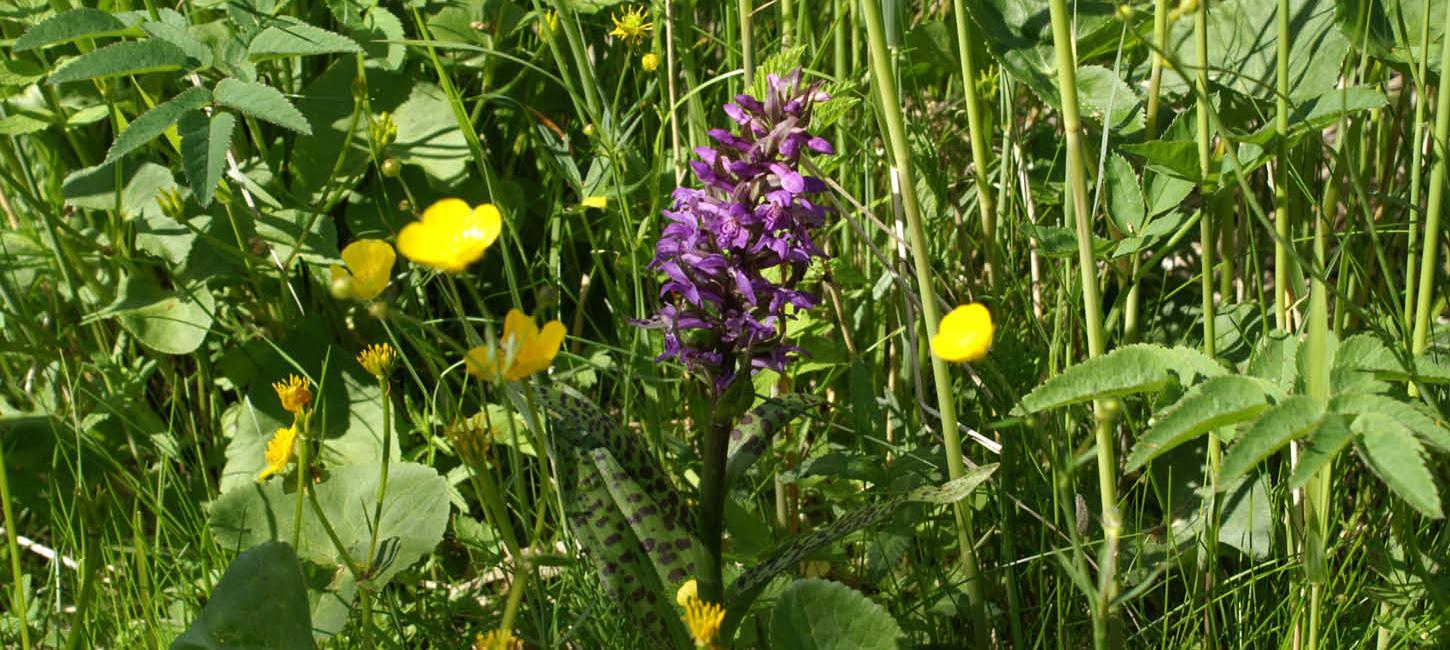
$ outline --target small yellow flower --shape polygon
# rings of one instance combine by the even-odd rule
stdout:
[[[715,638],[719,633],[725,614],[724,608],[714,603],[707,603],[696,598],[688,601],[684,604],[685,613],[682,618],[688,627],[697,648],[712,648]]]
[[[613,27],[609,35],[631,43],[637,45],[645,39],[653,28],[653,23],[648,21],[648,17],[643,7],[637,7],[626,10],[622,16],[616,14],[611,16]]]
[[[550,32],[554,32],[559,29],[560,21],[559,15],[557,11],[551,9],[544,14],[544,23]]]
[[[358,355],[357,359],[367,372],[379,378],[386,376],[390,371],[397,356],[396,350],[387,342],[368,346]]]
[[[289,463],[292,454],[298,430],[294,427],[278,428],[267,444],[265,450],[265,461],[267,466],[259,473],[257,480],[262,481],[273,475],[283,472]]]
[[[979,302],[958,307],[941,319],[937,334],[931,340],[930,345],[934,354],[945,360],[955,362],[968,362],[978,360],[985,356],[993,340],[994,327],[989,310]]]
[[[595,195],[587,197],[581,201],[581,206],[585,208],[604,209],[607,207],[608,200],[606,195]]]
[[[535,323],[533,318],[516,309],[511,309],[506,316],[502,336],[494,356],[490,356],[487,346],[478,346],[471,349],[465,357],[469,373],[491,382],[499,375],[501,367],[504,380],[516,381],[549,367],[560,349],[567,328],[558,320],[550,321],[541,330]]]
[[[648,52],[641,57],[641,67],[647,72],[653,72],[658,69],[660,62],[660,58],[655,52]]]
[[[506,630],[494,630],[484,634],[478,634],[475,638],[473,645],[473,650],[521,650],[523,645],[521,640],[514,639],[510,631]]]
[[[311,403],[313,396],[307,380],[292,373],[287,379],[272,383],[284,409],[290,413],[297,414]]]
[[[681,585],[677,591],[676,598],[677,604],[684,608],[691,601],[698,600],[698,587],[696,579],[690,579]]]
[[[420,220],[407,224],[398,235],[397,249],[411,261],[443,271],[457,273],[479,259],[500,234],[502,221],[500,211],[490,203],[471,208],[462,199],[451,198],[438,201],[425,210]]]
[[[388,284],[396,257],[392,246],[385,241],[373,239],[363,239],[351,243],[342,251],[341,256],[347,267],[331,265],[332,282],[336,284],[344,279],[349,282],[351,295],[362,300],[371,300],[380,294]]]

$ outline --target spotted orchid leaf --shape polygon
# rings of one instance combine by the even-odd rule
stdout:
[[[808,410],[824,403],[819,397],[800,394],[792,394],[770,399],[741,417],[730,433],[727,452],[726,485],[732,485],[757,458],[768,449],[773,436],[787,424]]]

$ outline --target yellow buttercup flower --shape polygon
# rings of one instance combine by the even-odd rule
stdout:
[[[585,208],[606,209],[608,200],[606,195],[595,195],[593,196],[589,196],[582,200],[580,205]]]
[[[351,295],[362,300],[372,300],[387,287],[396,258],[393,247],[385,241],[373,239],[362,239],[349,244],[340,254],[346,266],[332,265],[331,270],[333,284],[345,279],[349,283]]]
[[[725,614],[724,608],[717,604],[704,602],[696,598],[688,601],[684,604],[685,613],[682,617],[688,628],[697,648],[712,648],[716,637],[719,633]]]
[[[944,360],[955,362],[968,362],[978,360],[985,356],[993,340],[994,327],[989,310],[979,302],[958,307],[941,319],[937,334],[930,341],[932,352]]]
[[[521,650],[523,645],[521,640],[514,639],[510,631],[506,630],[494,630],[484,634],[478,634],[475,638],[473,645],[473,650]]]
[[[366,371],[378,378],[386,376],[389,372],[397,356],[396,350],[389,344],[385,342],[367,347],[357,357],[359,364],[363,366]]]
[[[420,220],[407,224],[398,235],[397,249],[411,261],[443,271],[457,273],[479,259],[500,234],[502,221],[500,211],[490,203],[472,207],[461,199],[449,198],[438,201],[425,210]]]
[[[648,52],[641,57],[641,66],[645,71],[650,72],[657,70],[660,64],[660,58],[655,52]]]
[[[696,579],[690,579],[681,585],[677,591],[676,598],[677,604],[684,608],[690,601],[698,600],[698,587]]]
[[[292,454],[298,430],[294,427],[278,428],[266,446],[264,455],[266,466],[258,475],[257,480],[262,481],[273,475],[283,472],[289,463]]]
[[[648,17],[643,7],[636,7],[631,9],[627,9],[622,16],[617,14],[611,16],[613,27],[609,35],[631,43],[637,45],[645,39],[653,28],[653,23],[648,21]]]
[[[559,350],[566,332],[565,326],[558,320],[550,321],[541,330],[535,323],[533,318],[516,309],[511,309],[506,316],[501,341],[491,357],[487,346],[478,346],[471,349],[465,357],[469,373],[492,382],[501,373],[505,380],[516,381],[549,367]]]
[[[279,381],[273,383],[273,387],[284,409],[290,413],[297,414],[311,403],[313,396],[307,380],[292,373],[287,379]]]

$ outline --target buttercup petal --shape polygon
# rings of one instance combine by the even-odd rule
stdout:
[[[375,239],[362,239],[354,242],[346,247],[341,254],[353,277],[353,291],[359,299],[370,300],[380,294],[386,287],[389,281],[396,256],[391,245],[384,241]]]

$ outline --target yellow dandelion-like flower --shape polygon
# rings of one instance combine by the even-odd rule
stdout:
[[[494,355],[490,356],[487,346],[478,346],[471,349],[465,357],[469,373],[492,382],[501,373],[505,380],[516,381],[549,367],[560,349],[567,330],[560,320],[554,320],[539,328],[531,317],[516,309],[511,309],[506,316],[502,336]]]
[[[613,27],[609,35],[632,44],[637,45],[648,37],[649,33],[653,28],[653,23],[648,21],[648,17],[644,8],[640,6],[625,10],[623,15],[616,14],[611,16]]]
[[[985,356],[993,340],[994,327],[989,310],[979,302],[958,307],[942,318],[936,335],[931,339],[930,344],[933,353],[945,360],[955,362],[968,362],[978,360]]]
[[[580,204],[583,208],[603,209],[607,208],[608,199],[607,196],[601,195],[593,195],[582,200]]]
[[[481,634],[473,638],[473,650],[523,650],[524,642],[514,638],[513,632],[506,630],[494,630],[486,634]]]
[[[640,65],[647,72],[653,72],[657,70],[660,64],[660,57],[655,52],[648,52],[642,56]]]
[[[264,455],[266,466],[258,475],[257,480],[262,481],[273,475],[283,472],[289,463],[297,435],[297,428],[293,427],[280,428],[276,430],[266,446]]]
[[[447,272],[458,273],[480,258],[501,232],[502,216],[495,206],[486,203],[473,208],[461,199],[449,198],[438,201],[425,210],[420,220],[408,224],[398,233],[397,248],[402,254],[413,262]]]
[[[290,413],[297,414],[304,409],[311,403],[313,396],[307,380],[292,373],[287,379],[272,383],[284,409]]]
[[[363,366],[366,371],[378,378],[386,376],[389,372],[397,357],[397,352],[388,342],[367,346],[357,357],[359,364]]]
[[[690,579],[681,585],[677,590],[676,599],[677,604],[684,608],[691,601],[698,600],[698,587],[696,579]]]
[[[351,243],[342,251],[341,256],[347,267],[331,265],[332,282],[348,281],[352,296],[362,300],[372,300],[387,287],[396,258],[393,247],[385,241],[373,239],[363,239]]]
[[[712,648],[716,637],[719,633],[725,614],[724,608],[717,604],[705,602],[695,598],[687,601],[684,605],[685,612],[682,618],[686,624],[697,648]]]

